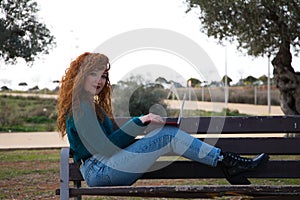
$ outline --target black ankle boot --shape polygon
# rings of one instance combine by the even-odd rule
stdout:
[[[251,184],[249,180],[245,177],[243,176],[243,172],[254,171],[260,166],[265,163],[269,160],[269,156],[267,154],[263,153],[259,155],[252,159],[248,158],[241,157],[237,154],[229,152],[227,152],[223,154],[223,159],[221,163],[221,166],[227,180],[228,181],[232,184],[241,184],[246,185]]]

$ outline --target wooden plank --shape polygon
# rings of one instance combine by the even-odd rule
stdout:
[[[212,167],[201,164],[196,162],[188,161],[176,161],[171,163],[166,161],[159,161],[151,168],[156,170],[146,173],[140,179],[178,179],[201,178],[224,178],[223,172],[220,167]],[[300,161],[288,160],[282,161],[269,161],[266,166],[254,172],[245,173],[246,176],[250,178],[300,178]],[[83,179],[79,170],[76,166],[71,164],[70,167],[70,181],[82,181]]]
[[[225,133],[282,133],[300,133],[300,116],[252,116],[248,117],[234,116],[227,116],[225,117],[190,117],[182,119],[182,124],[181,128],[188,131],[190,128],[188,127],[198,127],[197,133],[216,133],[220,132]]]
[[[167,179],[172,178],[176,179],[185,178],[225,178],[220,167],[216,167],[216,168],[204,165],[196,162],[186,161],[178,161],[174,162],[167,166],[168,163],[164,161],[160,161],[153,166],[153,168],[158,170],[146,173],[142,178],[145,179],[151,178],[152,179]],[[292,160],[288,161],[270,161],[263,167],[253,172],[244,173],[246,177],[253,178],[300,178],[300,171],[298,170],[300,166],[300,161],[295,161]],[[164,168],[158,169],[161,166],[165,166]]]
[[[243,133],[300,133],[300,115],[294,115],[292,116],[230,116],[226,116],[204,117],[183,117],[180,127],[183,130],[190,133]],[[131,118],[118,118],[116,120],[119,125],[121,125]],[[167,121],[176,121],[178,118],[166,118]],[[152,129],[147,129],[150,131],[157,127],[153,126]]]
[[[234,152],[239,154],[250,155],[254,155],[259,154],[263,152],[272,155],[300,155],[300,149],[299,147],[300,143],[300,137],[293,138],[279,137],[273,137],[265,138],[261,137],[253,138],[243,138],[238,137],[234,138],[198,138],[201,140],[216,147],[220,148],[224,151],[229,151]],[[166,156],[174,156],[175,154],[170,153]]]
[[[100,196],[98,195],[107,196],[121,196],[150,197],[179,198],[210,198],[226,196],[248,196],[261,197],[264,199],[276,199],[276,197],[282,197],[279,199],[289,198],[293,198],[295,199],[300,198],[300,186],[276,186],[254,185],[245,185],[247,186],[237,185],[234,186],[230,185],[202,185],[194,186],[185,185],[181,186],[133,186],[135,187],[127,186],[98,187],[88,188],[70,189],[70,196],[89,195]]]
[[[214,139],[205,139],[205,143],[212,143],[214,146],[223,148],[221,150],[227,151],[236,152],[240,154],[258,154],[264,152],[273,155],[300,155],[300,149],[299,147],[300,143],[300,136],[295,138],[221,138],[216,140]]]

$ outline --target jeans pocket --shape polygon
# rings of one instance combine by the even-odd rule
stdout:
[[[86,179],[87,185],[91,187],[96,186],[108,186],[112,185],[112,183],[108,174],[105,174],[105,168],[107,167],[99,162],[95,162],[97,161],[95,159],[87,170],[85,174],[86,174]]]
[[[83,163],[82,164],[80,168],[80,171],[85,181],[86,180],[87,181],[88,177],[89,179],[91,172],[92,174],[93,168],[92,170],[93,164],[92,166],[93,161],[92,161],[88,159],[89,160],[87,160]]]
[[[100,173],[97,173],[96,178],[96,182],[97,186],[111,186],[112,184],[110,177],[108,175]]]

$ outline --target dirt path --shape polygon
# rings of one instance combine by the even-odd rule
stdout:
[[[22,149],[34,149],[59,148],[63,147],[68,146],[68,143],[67,138],[60,138],[57,132],[26,132],[22,133],[0,133],[0,150],[3,149],[7,150]]]
[[[282,113],[280,106],[271,106],[271,110],[270,114],[269,113],[269,109],[267,105],[262,105],[244,104],[228,103],[227,106],[230,110],[237,110],[240,112],[238,113],[253,115],[285,115]],[[186,101],[185,104],[184,109],[189,110],[196,110],[214,111],[218,112],[222,111],[222,109],[226,107],[225,103],[217,102],[212,102],[192,101]],[[168,101],[164,101],[173,109],[179,109],[180,105],[180,101],[174,100],[166,100]]]

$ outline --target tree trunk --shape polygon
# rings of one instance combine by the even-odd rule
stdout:
[[[276,56],[272,61],[272,64],[274,68],[273,74],[275,83],[280,92],[280,96],[281,108],[285,115],[300,115],[300,73],[295,72],[291,64],[292,60],[292,56],[290,50],[290,42],[283,42]]]

